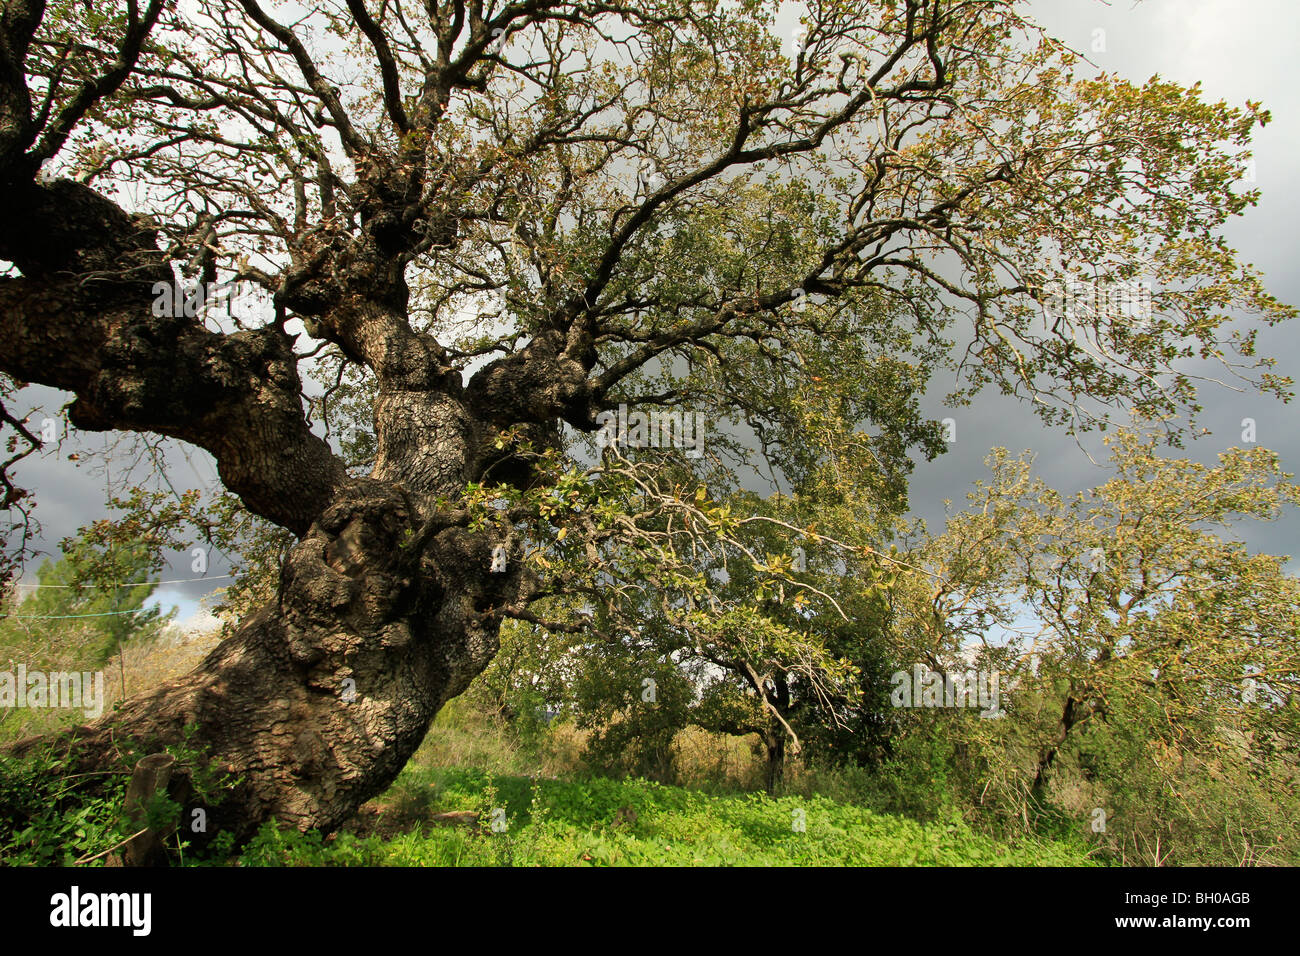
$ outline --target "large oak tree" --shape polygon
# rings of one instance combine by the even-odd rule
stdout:
[[[304,827],[334,827],[396,776],[440,708],[490,662],[504,618],[583,628],[583,602],[600,604],[606,621],[650,587],[683,621],[733,600],[713,595],[691,548],[750,559],[730,512],[709,502],[768,462],[794,481],[814,466],[841,467],[836,446],[800,444],[810,394],[864,436],[853,444],[880,498],[900,495],[909,449],[939,447],[914,400],[932,367],[950,353],[964,374],[959,401],[989,382],[1031,399],[1051,424],[1086,428],[1125,402],[1151,414],[1196,411],[1196,388],[1183,360],[1218,358],[1248,374],[1254,343],[1228,313],[1288,317],[1216,233],[1257,197],[1241,188],[1249,131],[1268,114],[1214,103],[1157,77],[1141,86],[1085,69],[1077,57],[998,0],[820,0],[783,36],[771,2],[698,0],[348,0],[308,6],[241,0],[82,3],[6,0],[0,20],[0,260],[0,362],[6,398],[23,382],[71,392],[68,420],[78,429],[160,435],[208,450],[243,509],[295,536],[272,597],[189,676],[144,695],[70,737],[84,765],[108,762],[121,740],[175,742],[187,731],[241,781],[213,822],[242,836],[271,816]],[[584,457],[601,413],[620,406],[701,413],[716,441],[700,459],[678,449]],[[372,404],[371,450],[360,468],[324,436],[307,383],[330,374]],[[156,307],[160,288],[220,279],[256,284],[268,302],[255,316]],[[16,413],[4,412],[19,456],[41,441]],[[1112,293],[1150,282],[1150,313]],[[5,506],[20,506],[23,492],[5,473]],[[1287,382],[1260,372],[1256,384],[1281,393]],[[724,435],[755,434],[754,450]],[[768,561],[763,573],[799,582]]]

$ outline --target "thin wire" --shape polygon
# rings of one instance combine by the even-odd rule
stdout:
[[[47,620],[88,618],[117,615],[143,613],[149,609],[143,608],[138,608],[130,610],[123,610],[83,614],[40,616],[14,615],[0,615],[0,619],[27,620]],[[190,581],[227,579],[234,575],[221,575],[208,578],[177,579],[169,581],[151,582],[146,582],[139,584],[114,585],[114,587],[135,587],[179,583]],[[91,587],[88,585],[84,586],[74,585],[43,585],[47,587],[57,587],[61,588],[78,587]],[[20,587],[33,585],[14,585]]]
[[[149,608],[138,608],[131,610],[124,610],[101,612],[86,614],[43,616],[0,615],[0,619],[7,618],[18,620],[44,620],[86,618],[128,614],[134,614],[148,612]]]
[[[15,587],[40,588],[44,587],[53,588],[74,588],[139,587],[151,585],[162,585],[200,581],[210,581],[234,578],[233,574],[222,575],[208,576],[185,579],[176,579],[153,582],[141,582],[136,584],[96,585],[74,585],[26,584],[18,583],[11,586]]]

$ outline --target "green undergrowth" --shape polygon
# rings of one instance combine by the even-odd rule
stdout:
[[[239,865],[544,866],[660,865],[1053,866],[1095,865],[1084,846],[1029,838],[1011,846],[975,832],[957,819],[924,824],[817,796],[771,798],[763,794],[709,794],[637,779],[537,780],[517,776],[495,777],[483,771],[410,766],[371,812],[367,832],[344,831],[329,837],[267,827],[242,852]],[[477,811],[477,824],[435,824],[433,815],[453,811]]]

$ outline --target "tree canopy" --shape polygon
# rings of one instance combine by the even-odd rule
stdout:
[[[889,547],[905,504],[910,455],[940,452],[943,434],[917,402],[937,368],[956,370],[958,404],[988,385],[1028,399],[1048,423],[1075,432],[1129,409],[1164,424],[1175,443],[1200,406],[1187,359],[1211,359],[1281,398],[1291,383],[1254,352],[1255,327],[1292,316],[1223,240],[1220,227],[1259,198],[1242,185],[1252,130],[1269,119],[1257,102],[1234,107],[1155,76],[1143,84],[1095,72],[1006,1],[815,0],[784,36],[774,2],[702,0],[263,4],[259,0],[83,4],[20,0],[6,5],[0,40],[0,253],[0,401],[29,381],[69,391],[72,426],[179,440],[210,452],[249,529],[261,520],[296,539],[263,589],[275,592],[197,672],[114,715],[123,732],[172,738],[193,724],[220,761],[250,773],[229,825],[246,829],[268,812],[304,826],[332,826],[397,772],[435,713],[491,661],[505,619],[557,630],[634,628],[651,614],[698,641],[752,637],[753,594],[803,602],[804,614],[849,618],[835,596],[790,563],[796,546],[883,588],[902,566]],[[802,654],[797,620],[771,621],[783,661]],[[42,440],[6,409],[19,458]],[[756,478],[778,496],[771,510],[737,496]],[[102,726],[78,741],[92,763],[111,737]],[[211,302],[216,283],[252,291],[225,305]],[[5,470],[5,506],[26,500]],[[838,667],[829,650],[815,668],[820,680]],[[601,427],[627,407],[628,432]]]

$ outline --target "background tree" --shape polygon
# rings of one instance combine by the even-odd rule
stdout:
[[[113,656],[121,654],[127,644],[139,647],[156,639],[173,614],[145,604],[156,590],[161,557],[158,548],[146,537],[128,538],[119,526],[104,520],[81,529],[77,536],[64,539],[59,560],[46,559],[38,569],[35,589],[15,585],[0,618],[0,668],[13,674],[20,663],[30,672],[101,672]],[[3,739],[14,740],[66,726],[70,720],[85,720],[85,712],[75,709],[7,708],[0,712]],[[104,683],[106,696],[112,691],[111,683]]]
[[[171,615],[163,613],[161,608],[144,606],[157,588],[155,558],[143,543],[100,552],[84,539],[70,542],[58,562],[47,560],[37,569],[37,589],[8,616],[15,621],[43,621],[38,627],[58,627],[53,622],[61,619],[79,622],[100,635],[98,643],[89,653],[86,665],[101,665],[129,639],[155,635]]]
[[[945,731],[964,745],[958,785],[971,788],[996,814],[1052,816],[1129,859],[1149,863],[1243,863],[1278,859],[1287,820],[1298,804],[1296,752],[1300,741],[1300,582],[1283,572],[1283,558],[1250,552],[1217,532],[1244,518],[1268,519],[1300,501],[1300,492],[1267,449],[1229,449],[1214,467],[1156,454],[1154,435],[1125,430],[1109,440],[1116,477],[1094,489],[1066,499],[1032,476],[1029,456],[1015,459],[999,448],[987,459],[992,476],[969,496],[972,503],[916,555],[935,575],[913,593],[917,633],[943,634],[935,655],[950,666],[973,641],[1000,670],[1006,718],[976,721],[954,714]]]
[[[250,512],[295,536],[275,594],[190,676],[153,691],[75,735],[76,758],[89,768],[110,760],[115,740],[171,742],[187,731],[243,783],[209,823],[242,837],[269,815],[301,827],[333,828],[396,776],[443,703],[461,692],[494,655],[503,619],[533,620],[565,591],[618,603],[625,584],[591,570],[614,550],[676,605],[700,607],[706,587],[684,556],[736,532],[738,519],[710,501],[709,473],[749,468],[757,459],[734,443],[690,464],[691,481],[643,463],[589,469],[573,440],[622,403],[703,412],[712,433],[746,420],[767,430],[785,417],[761,382],[808,380],[799,356],[822,338],[879,344],[894,368],[928,368],[918,355],[966,339],[961,401],[989,382],[1030,397],[1047,420],[1086,428],[1118,403],[1157,413],[1195,412],[1196,383],[1174,364],[1198,354],[1254,370],[1252,334],[1226,327],[1228,311],[1288,318],[1216,232],[1256,196],[1239,190],[1249,133],[1268,114],[1211,103],[1174,83],[1075,78],[1075,56],[1002,2],[813,3],[798,51],[772,31],[775,4],[700,0],[395,3],[283,11],[252,0],[85,6],[14,0],[0,24],[0,257],[14,267],[0,282],[0,372],[70,392],[73,427],[164,435],[209,450],[225,486]],[[337,452],[304,411],[304,381],[329,362],[371,382],[374,460],[360,467]],[[219,278],[255,284],[266,307],[227,318],[187,307],[176,283]],[[1152,282],[1152,320],[1138,329],[1108,298],[1074,301],[1075,282],[1104,290],[1147,274]],[[871,413],[885,442],[922,447],[933,430],[884,400]],[[1279,395],[1288,384],[1264,370],[1250,380]]]

